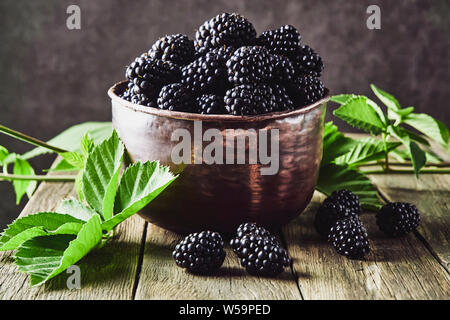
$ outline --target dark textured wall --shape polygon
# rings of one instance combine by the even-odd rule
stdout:
[[[374,83],[395,95],[404,106],[414,105],[417,110],[430,113],[448,125],[450,121],[450,113],[447,103],[450,97],[448,88],[449,84],[450,2],[446,0],[417,1],[343,0],[326,1],[308,0],[248,0],[193,0],[189,1],[157,0],[128,1],[124,0],[1,0],[0,6],[0,122],[43,139],[48,139],[68,126],[82,121],[110,119],[109,103],[106,92],[110,85],[123,78],[124,68],[136,55],[147,50],[159,36],[172,33],[185,33],[193,37],[195,29],[205,20],[223,11],[241,13],[253,22],[258,32],[285,24],[292,24],[300,30],[304,40],[323,56],[326,66],[323,80],[333,93],[352,93],[369,94],[369,83]],[[17,215],[20,210],[14,206],[13,194],[8,183],[0,182],[0,227]],[[373,31],[366,28],[366,7],[375,3],[381,7],[382,29]],[[81,7],[81,30],[70,31],[66,27],[66,9],[72,3]],[[0,135],[0,143],[17,152],[24,152],[29,146]],[[47,166],[51,158],[32,162],[38,167]]]

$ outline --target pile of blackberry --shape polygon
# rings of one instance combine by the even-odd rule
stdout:
[[[326,237],[338,253],[352,259],[362,259],[371,251],[367,232],[360,219],[361,209],[359,198],[349,190],[339,190],[333,192],[320,206],[315,215],[314,224],[317,231],[321,236]],[[398,202],[385,204],[377,214],[376,221],[379,229],[387,235],[393,237],[397,237],[405,235],[415,230],[418,226],[420,222],[420,215],[418,210],[413,204]]]
[[[126,74],[129,86],[120,96],[127,101],[144,106],[176,111],[206,114],[257,115],[273,112],[282,112],[304,107],[317,101],[325,96],[325,87],[320,79],[323,69],[322,58],[310,47],[302,43],[302,38],[298,30],[289,24],[274,30],[268,30],[258,36],[255,29],[250,21],[236,13],[222,13],[203,23],[196,32],[194,41],[182,34],[167,35],[157,40],[148,52],[139,56],[127,67]]]

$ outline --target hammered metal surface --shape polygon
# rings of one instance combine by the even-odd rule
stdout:
[[[225,232],[232,232],[242,222],[253,221],[272,229],[282,226],[301,213],[310,201],[316,184],[322,152],[323,121],[328,97],[306,108],[290,112],[248,117],[239,117],[227,115],[200,115],[166,111],[134,105],[118,97],[116,93],[120,92],[126,83],[119,83],[108,92],[112,100],[112,115],[113,123],[130,156],[131,161],[159,160],[163,165],[169,165],[175,173],[182,172],[179,178],[143,210],[139,213],[145,219],[162,227],[181,233],[210,229]],[[172,148],[180,142],[171,140],[172,132],[177,129],[186,129],[194,138],[194,120],[202,121],[202,132],[212,128],[218,129],[224,138],[224,151],[226,147],[227,129],[243,129],[239,132],[235,131],[234,136],[252,134],[252,131],[279,129],[279,172],[274,175],[261,175],[260,169],[267,166],[259,164],[198,164],[176,165],[171,161]],[[191,144],[191,159],[195,158],[195,144]],[[203,142],[203,150],[210,142]],[[250,144],[246,139],[246,152]]]

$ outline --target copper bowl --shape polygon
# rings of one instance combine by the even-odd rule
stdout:
[[[122,99],[118,95],[126,88],[126,82],[120,82],[109,89],[108,94],[112,101],[112,122],[127,150],[131,161],[159,160],[162,164],[170,166],[171,170],[176,173],[182,172],[177,180],[145,208],[139,213],[143,218],[159,226],[180,233],[185,233],[207,229],[224,232],[233,232],[241,222],[253,221],[270,229],[279,228],[300,214],[311,200],[315,187],[322,155],[322,138],[326,103],[329,99],[328,90],[325,98],[304,108],[287,112],[279,112],[255,116],[207,115],[162,110],[136,105]],[[248,155],[244,164],[173,164],[171,156],[172,148],[180,142],[171,140],[171,136],[175,129],[185,129],[194,137],[194,121],[202,121],[202,133],[211,128],[217,128],[226,142],[226,129],[243,129],[239,132],[235,131],[233,137],[248,134],[252,131],[279,129],[279,171],[273,175],[261,175],[260,169],[268,166],[260,164],[248,164]],[[193,160],[199,148],[192,144],[191,149],[191,158]],[[249,152],[249,141],[246,139],[245,148]],[[203,150],[211,142],[203,142]]]

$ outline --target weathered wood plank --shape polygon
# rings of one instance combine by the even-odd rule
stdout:
[[[313,223],[314,214],[324,197],[316,192],[312,202],[305,212],[283,229],[283,233],[287,243],[289,252],[294,260],[294,270],[298,277],[298,281],[305,299],[450,299],[449,276],[419,240],[413,235],[398,239],[388,239],[377,228],[373,214],[363,214],[362,219],[369,233],[372,248],[372,252],[365,261],[353,261],[337,254],[334,250],[325,240],[321,240],[314,228]]]
[[[429,246],[429,248],[442,265],[448,271],[450,267],[450,174],[445,174],[437,175],[423,174],[417,179],[411,175],[386,175],[372,176],[371,179],[376,184],[382,195],[390,201],[396,201],[409,202],[415,204],[421,213],[422,222],[418,229],[418,236],[423,238]]]
[[[0,286],[0,299],[132,299],[133,288],[145,223],[142,219],[136,216],[117,227],[115,238],[100,250],[92,252],[77,264],[81,271],[81,289],[67,289],[66,281],[71,274],[63,273],[42,286],[30,289],[28,275],[18,272],[13,263],[12,252],[4,252],[0,254],[1,281]],[[75,195],[73,183],[42,183],[20,215],[21,216],[46,210],[50,211],[55,209],[64,198]]]
[[[172,233],[149,223],[142,268],[136,294],[136,299],[218,299],[222,300],[239,299],[302,299],[290,269],[286,269],[284,273],[275,279],[261,278],[248,275],[240,265],[237,258],[227,245],[227,256],[223,266],[216,274],[209,276],[199,276],[190,274],[177,267],[171,255],[172,251],[176,244],[182,238]]]

